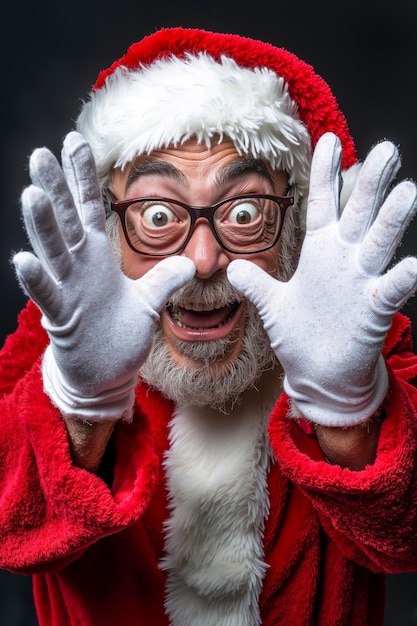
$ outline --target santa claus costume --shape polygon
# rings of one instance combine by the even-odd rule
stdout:
[[[248,390],[233,422],[211,420],[211,408],[178,407],[139,380],[131,421],[119,421],[97,475],[73,465],[65,422],[45,392],[40,365],[49,341],[37,306],[30,301],[20,315],[17,331],[9,336],[0,355],[1,420],[0,425],[0,566],[33,577],[36,608],[41,626],[188,626],[246,626],[265,625],[379,626],[383,623],[384,575],[417,568],[416,388],[417,358],[412,354],[410,321],[396,313],[383,350],[389,377],[389,390],[382,408],[384,416],[375,463],[356,473],[326,462],[309,422],[289,418],[289,399],[269,371],[258,389]],[[301,206],[307,197],[311,153],[320,136],[329,130],[341,138],[345,182],[356,169],[357,157],[347,124],[327,84],[311,68],[286,50],[239,36],[176,28],[161,30],[131,46],[124,56],[99,75],[89,100],[82,108],[77,127],[90,143],[101,180],[112,166],[122,167],[139,155],[195,137],[207,143],[229,136],[239,152],[266,159],[272,167],[286,170],[297,188]]]

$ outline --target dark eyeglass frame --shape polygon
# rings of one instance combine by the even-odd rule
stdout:
[[[281,233],[284,221],[286,211],[288,207],[294,205],[294,196],[277,196],[269,194],[262,194],[250,193],[248,194],[237,195],[226,198],[215,204],[210,206],[192,206],[174,199],[162,197],[142,197],[119,201],[111,201],[110,206],[111,210],[119,215],[124,234],[127,242],[129,246],[134,252],[148,256],[158,256],[162,257],[169,256],[176,254],[185,248],[192,236],[194,227],[198,219],[202,218],[206,219],[217,242],[227,251],[234,254],[254,254],[265,251],[273,247],[277,242]],[[214,221],[214,215],[217,209],[224,204],[243,199],[258,199],[274,200],[279,207],[281,220],[279,227],[272,242],[265,246],[259,249],[249,251],[239,250],[234,250],[225,245],[218,234],[216,228]],[[188,235],[178,248],[171,252],[143,252],[135,248],[131,242],[127,231],[125,215],[129,206],[138,202],[148,202],[154,202],[160,201],[180,206],[187,211],[191,219]]]

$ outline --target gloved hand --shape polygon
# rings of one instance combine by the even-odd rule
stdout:
[[[42,323],[49,335],[50,343],[43,360],[43,374],[45,390],[63,414],[93,421],[130,417],[138,371],[149,353],[152,341],[154,324],[158,317],[158,313],[172,293],[191,279],[196,268],[190,259],[179,257],[163,260],[139,280],[131,280],[123,274],[114,256],[105,232],[105,215],[94,162],[89,146],[80,134],[72,131],[65,139],[62,154],[62,169],[53,155],[45,148],[35,150],[30,159],[30,173],[33,184],[23,191],[22,208],[25,225],[35,253],[21,252],[15,255],[14,262],[18,278],[25,291],[36,302],[43,314]]]
[[[339,208],[341,144],[334,134],[327,133],[319,140],[313,157],[307,213],[306,233],[297,270],[287,283],[280,282],[247,260],[235,260],[227,267],[230,283],[256,305],[270,338],[272,346],[284,369],[284,388],[304,417],[318,424],[342,427],[358,424],[373,415],[382,402],[387,390],[387,371],[380,352],[394,313],[399,310],[417,287],[417,258],[406,258],[384,273],[416,209],[416,186],[407,180],[399,184],[386,196],[386,192],[400,165],[399,155],[394,145],[385,141],[375,147],[364,162],[352,193],[342,214]]]

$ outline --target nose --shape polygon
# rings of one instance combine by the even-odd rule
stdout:
[[[206,279],[217,273],[225,271],[230,261],[227,251],[223,249],[216,239],[212,231],[208,222],[204,219],[199,219],[195,224],[192,235],[183,252],[184,255],[192,260],[196,267],[196,276],[202,279]]]

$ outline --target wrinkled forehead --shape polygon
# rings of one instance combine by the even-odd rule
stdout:
[[[229,193],[258,192],[276,192],[282,194],[287,188],[288,176],[283,170],[274,170],[266,160],[254,157],[248,154],[240,155],[230,138],[224,137],[209,147],[192,138],[178,146],[170,146],[153,151],[148,155],[140,155],[123,167],[117,167],[112,171],[111,182],[113,189],[119,196],[128,193],[135,195],[148,195],[156,182],[161,189],[174,190],[185,193],[192,192],[197,188],[200,192],[219,194],[220,198]]]

